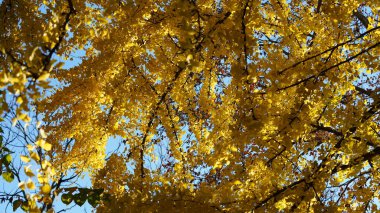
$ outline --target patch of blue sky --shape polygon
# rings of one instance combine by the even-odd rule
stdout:
[[[23,181],[27,182],[28,178],[23,171],[23,164],[20,159],[20,155],[28,155],[25,151],[26,142],[24,137],[20,137],[21,131],[25,131],[29,136],[28,142],[29,144],[33,143],[38,134],[36,129],[32,129],[32,127],[28,126],[23,122],[17,122],[15,127],[11,127],[11,114],[7,117],[2,117],[9,120],[0,124],[3,127],[4,133],[7,137],[12,139],[12,154],[14,166],[21,169],[19,180],[15,179],[12,183],[8,183],[3,180],[0,181],[2,184],[2,192],[13,193],[19,190],[18,185],[19,181]],[[65,62],[64,69],[69,69],[74,67],[80,64],[82,60],[85,55],[85,50],[78,50],[73,52],[70,56],[71,60],[65,60],[56,56],[52,58],[56,60]],[[84,204],[84,206],[80,207],[76,205],[72,206],[67,206],[61,202],[54,202],[54,206],[57,211],[65,209],[70,207],[70,212],[82,212],[87,210],[91,211],[92,207],[87,203]],[[77,182],[73,183],[73,186],[86,187],[91,187],[91,182],[88,174],[84,174],[79,178]],[[0,209],[2,209],[6,212],[13,212],[12,206],[6,203],[0,203]],[[50,79],[49,81],[52,88],[55,88],[63,86],[62,83],[54,79]],[[29,114],[32,119],[32,123],[38,122],[35,118],[36,115],[32,113]],[[14,98],[14,95],[8,94],[7,92],[7,100],[11,102]],[[32,163],[31,168],[34,172],[38,169],[37,165]],[[46,97],[52,93],[48,89],[45,93]],[[15,213],[23,212],[20,208]],[[39,116],[37,120],[41,120],[41,116]],[[31,193],[35,193],[35,191],[31,191]],[[55,198],[60,200],[60,197]]]

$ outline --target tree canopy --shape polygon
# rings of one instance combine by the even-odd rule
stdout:
[[[54,212],[61,204],[82,206],[86,201],[99,212],[268,212],[282,211],[289,212],[353,211],[368,212],[379,210],[380,180],[380,60],[380,1],[339,0],[335,1],[319,0],[164,0],[160,1],[138,0],[1,0],[0,5],[0,94],[1,132],[1,173],[7,186],[17,181],[18,188],[11,192],[0,192],[0,201],[11,203],[13,208],[33,212]],[[91,187],[77,187],[81,176],[91,177]],[[78,61],[78,52],[84,53]]]

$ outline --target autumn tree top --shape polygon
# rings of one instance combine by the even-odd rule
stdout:
[[[89,190],[85,199],[94,204],[99,212],[114,212],[128,209],[139,212],[168,211],[179,209],[183,211],[232,212],[315,211],[375,211],[379,195],[380,137],[380,82],[379,78],[380,32],[379,20],[380,2],[348,0],[334,1],[320,0],[280,1],[192,0],[157,1],[107,1],[99,0],[25,1],[3,0],[0,9],[0,64],[1,112],[6,113],[14,110],[13,122],[33,122],[30,112],[43,121],[33,147],[40,158],[29,156],[39,165],[55,171],[50,180],[51,189],[42,193],[37,190],[34,209],[45,211],[53,208],[59,194],[64,194],[62,201],[69,204],[75,195],[60,184],[67,174],[89,172],[94,189],[102,189],[107,196],[92,202]],[[86,52],[76,67],[64,68],[79,50]],[[106,152],[106,146],[112,148],[113,152]],[[25,195],[24,201],[35,199]],[[36,184],[46,185],[47,181]]]

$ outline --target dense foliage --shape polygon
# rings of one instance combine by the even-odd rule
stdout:
[[[281,210],[302,212],[339,211],[375,211],[379,203],[380,161],[380,82],[379,78],[380,32],[379,18],[380,1],[339,0],[335,1],[319,0],[286,1],[282,0],[171,0],[157,1],[123,0],[115,1],[93,0],[2,0],[0,7],[0,105],[4,143],[1,147],[2,173],[6,182],[18,181],[19,188],[13,192],[0,194],[4,202],[11,202],[14,209],[21,208],[30,212],[51,211],[61,202],[70,205],[82,205],[86,200],[100,212],[170,212],[175,210],[183,212],[272,212]],[[82,188],[75,185],[84,174],[91,176],[92,188]],[[85,53],[81,60],[75,59],[79,51]]]

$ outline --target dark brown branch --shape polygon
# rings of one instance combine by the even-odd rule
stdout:
[[[353,14],[365,27],[366,28],[368,28],[369,24],[369,22],[367,18],[368,17],[366,17],[361,13],[358,11],[354,11]]]
[[[376,157],[380,155],[380,147],[378,147],[373,150],[365,154],[354,159],[350,164],[344,165],[338,165],[331,170],[331,175],[333,175],[340,171],[348,169],[361,163],[367,161],[369,161]],[[313,183],[313,179],[306,182],[306,178],[303,178],[279,189],[274,192],[268,196],[264,199],[254,205],[253,210],[257,209],[263,206],[269,201],[274,198],[280,195],[286,191],[295,187],[302,183],[308,184],[311,187]],[[314,179],[319,176],[317,175],[313,175]],[[318,172],[321,167],[315,172]]]
[[[378,26],[374,28],[365,32],[354,38],[350,39],[346,41],[335,45],[336,46],[331,47],[324,51],[312,56],[305,58],[305,59],[295,63],[292,65],[282,70],[278,71],[278,74],[282,74],[286,71],[296,67],[299,65],[304,63],[310,60],[322,55],[335,49],[339,47],[354,41],[365,36],[366,35],[379,29],[380,29],[380,26]]]
[[[175,81],[179,78],[180,74],[186,69],[184,68],[180,68],[175,74],[174,78],[171,81],[167,87],[165,92],[160,96],[159,100],[156,104],[155,108],[151,111],[149,121],[147,127],[147,129],[143,137],[142,142],[142,146],[140,150],[140,158],[141,162],[140,163],[141,177],[143,178],[145,177],[144,170],[144,161],[143,161],[145,146],[147,137],[150,130],[153,124],[154,119],[157,111],[159,108],[161,104],[172,89],[173,89]]]
[[[319,13],[321,12],[322,0],[318,0],[318,3],[316,12]]]
[[[269,159],[266,163],[267,166],[270,166],[273,161],[284,152],[286,151],[286,147],[284,145],[280,152],[276,153],[273,157]]]
[[[371,96],[373,93],[373,91],[359,87],[360,86],[355,86],[355,90],[359,92],[360,93],[364,94],[371,97]]]
[[[66,31],[66,27],[67,27],[70,21],[72,14],[73,16],[76,12],[73,5],[72,0],[67,0],[68,4],[69,10],[68,12],[62,13],[65,15],[65,19],[64,23],[60,26],[60,34],[58,38],[58,41],[49,52],[43,62],[44,66],[44,69],[45,71],[50,62],[52,57],[56,52],[59,48],[63,40],[67,33]]]
[[[337,172],[351,168],[353,168],[352,167],[367,161],[370,161],[374,158],[380,155],[380,147],[376,147],[376,148],[369,152],[358,157],[353,160],[348,164],[342,165],[338,165],[333,168],[331,172],[332,175],[337,173]]]
[[[246,0],[244,6],[242,17],[241,25],[241,32],[243,36],[243,42],[244,60],[245,65],[244,68],[244,74],[247,75],[248,75],[248,58],[247,41],[246,26],[245,22],[245,18],[247,11],[247,9],[249,1],[247,0]]]
[[[312,75],[306,78],[300,80],[295,83],[292,84],[284,87],[282,88],[277,89],[277,91],[285,90],[289,88],[293,87],[306,82],[312,79],[316,79],[321,76],[323,76],[326,72],[330,70],[338,67],[345,63],[349,62],[363,54],[380,45],[380,42],[378,42],[373,45],[365,49],[354,55],[350,57],[345,60],[338,63],[325,69],[318,73],[318,75]]]
[[[324,131],[335,134],[337,136],[343,136],[343,133],[336,130],[330,127],[327,127],[319,125],[312,124],[311,126],[315,128],[316,128],[317,131]]]
[[[254,210],[259,208],[266,204],[268,201],[275,197],[276,197],[284,192],[289,189],[293,188],[302,183],[306,183],[305,179],[301,179],[288,185],[283,187],[282,188],[277,190],[261,201],[256,204],[253,209],[255,209]]]

